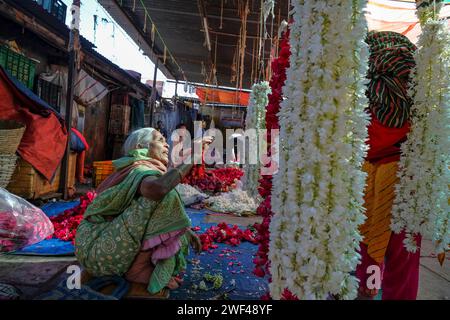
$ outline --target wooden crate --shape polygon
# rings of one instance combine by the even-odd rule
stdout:
[[[94,186],[95,188],[99,186],[108,176],[114,172],[114,168],[111,160],[107,160],[109,161],[99,161],[93,162],[93,180]]]
[[[111,107],[110,120],[109,133],[119,135],[127,135],[130,129],[130,125],[131,107],[128,105],[112,105]]]
[[[59,184],[61,167],[58,167],[54,179],[50,182],[44,178],[26,161],[20,158],[17,163],[15,171],[6,189],[12,193],[26,199],[37,199],[49,194],[58,192],[60,183]],[[69,169],[68,186],[73,188],[75,186],[76,164],[76,153],[72,152],[69,157]]]

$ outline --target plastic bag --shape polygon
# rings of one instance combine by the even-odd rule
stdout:
[[[41,241],[53,234],[54,230],[53,225],[49,218],[45,215],[43,211],[25,200],[9,192],[3,188],[0,188],[0,252],[8,252],[17,250],[27,246]]]

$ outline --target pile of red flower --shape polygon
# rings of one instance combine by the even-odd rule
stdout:
[[[53,224],[55,230],[53,235],[48,238],[51,238],[52,236],[64,241],[70,241],[74,242],[76,231],[83,218],[84,213],[89,204],[93,201],[96,195],[95,192],[88,192],[87,194],[80,197],[80,204],[75,207],[71,209],[65,210],[63,214],[57,216],[50,219]]]
[[[230,245],[235,246],[239,245],[242,241],[247,241],[256,244],[255,232],[248,228],[246,230],[242,230],[236,225],[229,227],[224,221],[216,226],[213,226],[208,229],[204,233],[199,235],[199,237],[202,243],[202,250],[207,251],[210,249],[214,249],[218,247],[215,243],[224,243]]]
[[[234,183],[242,177],[243,173],[242,169],[234,168],[221,168],[210,170],[206,170],[204,164],[194,167],[189,175],[184,178],[183,182],[192,186],[196,187],[202,191],[217,192],[227,192],[233,188]]]

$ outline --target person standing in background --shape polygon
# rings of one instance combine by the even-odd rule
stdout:
[[[365,192],[365,206],[367,219],[360,229],[363,240],[359,247],[362,259],[355,272],[360,281],[359,294],[359,299],[373,299],[378,293],[378,289],[369,284],[371,275],[368,271],[370,267],[378,269],[381,282],[382,300],[415,300],[418,292],[420,250],[414,253],[407,252],[403,243],[405,236],[404,232],[395,235],[391,230],[391,213],[396,185],[398,181],[397,174],[401,150],[401,144],[406,141],[410,126],[410,108],[413,102],[408,94],[411,71],[415,68],[414,54],[416,47],[403,35],[393,32],[369,32],[366,40],[370,48],[370,53],[368,77],[369,81],[366,94],[369,100],[369,106],[368,110],[371,120],[368,130],[369,137],[368,141],[369,147],[368,154],[362,169],[368,174]],[[419,246],[421,240],[419,235],[417,239]]]
[[[167,130],[166,130],[162,121],[160,120],[158,120],[157,123],[157,127],[156,129],[161,133],[163,137],[167,140],[168,138]]]

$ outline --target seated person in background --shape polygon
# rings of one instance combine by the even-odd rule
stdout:
[[[143,128],[132,133],[127,139],[124,145],[125,156],[113,162],[116,172],[107,178],[97,189],[98,195],[85,212],[84,218],[78,228],[75,241],[76,257],[86,271],[95,276],[115,275],[124,276],[128,281],[146,284],[149,292],[154,295],[165,287],[176,289],[182,281],[177,275],[185,269],[189,243],[198,251],[201,249],[200,239],[190,230],[191,223],[178,193],[174,189],[189,172],[194,165],[184,164],[168,170],[169,149],[165,139],[155,128]],[[195,142],[201,144],[210,144],[209,137]]]

